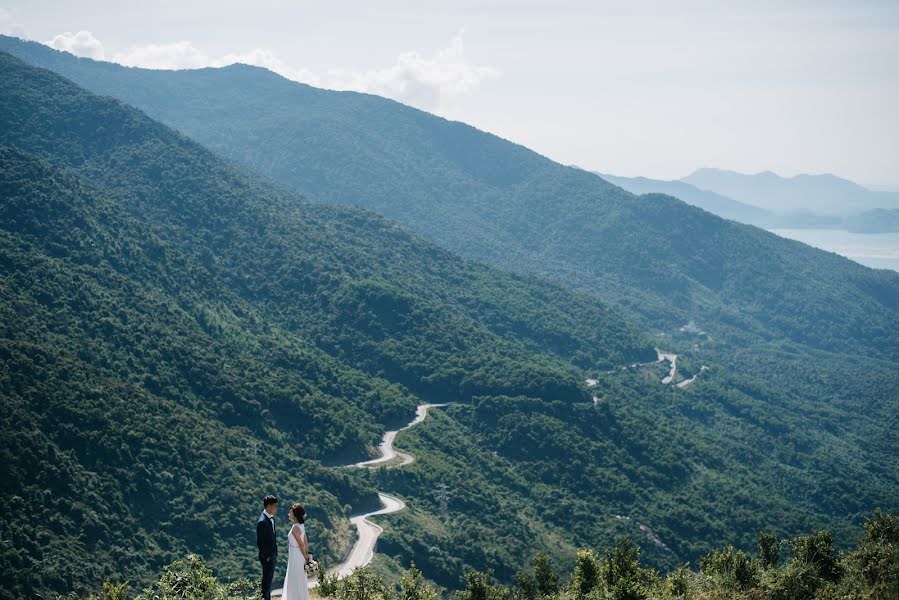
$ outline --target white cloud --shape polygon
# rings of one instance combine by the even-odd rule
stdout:
[[[231,53],[217,57],[211,57],[186,41],[161,45],[133,46],[125,52],[115,54],[112,58],[113,62],[128,66],[156,69],[190,69],[208,67],[221,67],[237,63],[259,66],[277,73],[289,79],[316,85],[320,83],[320,79],[313,71],[303,68],[295,68],[279,58],[269,49],[257,48],[245,53]]]
[[[143,46],[132,46],[127,51],[114,54],[111,61],[127,66],[141,67],[153,69],[164,69],[168,70],[179,69],[201,68],[210,65],[210,58],[204,53],[186,41],[167,44],[151,44]]]
[[[220,67],[236,63],[243,63],[266,68],[292,80],[330,88],[366,92],[386,96],[424,109],[440,111],[456,98],[469,94],[486,79],[499,76],[494,68],[470,64],[465,56],[461,32],[447,46],[429,57],[414,51],[400,54],[394,64],[388,67],[364,70],[346,69],[331,69],[325,77],[308,68],[293,66],[268,49],[258,48],[242,53],[231,53],[220,56],[210,56],[187,41],[129,47],[126,51],[113,53],[110,60],[123,65],[155,69],[189,69],[207,67]],[[45,44],[78,55],[102,60],[108,55],[103,45],[89,30],[75,33],[67,32],[56,36]]]
[[[89,31],[81,30],[76,33],[66,32],[57,35],[51,40],[44,43],[58,50],[62,50],[78,56],[101,60],[105,59],[105,51],[102,43]]]
[[[490,67],[472,65],[466,61],[462,34],[452,39],[448,47],[440,50],[431,59],[413,51],[401,54],[394,65],[384,68],[361,71],[331,70],[329,87],[367,92],[386,96],[427,109],[438,109],[455,97],[470,94],[483,80],[498,76],[500,72]]]

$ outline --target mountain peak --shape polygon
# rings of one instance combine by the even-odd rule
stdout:
[[[728,196],[742,202],[782,214],[807,211],[830,216],[846,216],[877,208],[899,208],[899,196],[873,192],[853,182],[830,173],[814,174],[800,174],[787,178],[769,170],[751,175],[729,170],[701,168],[680,180],[698,188]]]

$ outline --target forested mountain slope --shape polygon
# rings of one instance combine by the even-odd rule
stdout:
[[[361,210],[312,205],[269,189],[183,137],[114,100],[91,95],[55,75],[0,54],[2,236],[3,492],[4,535],[17,551],[4,554],[4,597],[19,597],[28,590],[69,590],[119,572],[139,580],[184,550],[200,551],[235,574],[252,568],[250,520],[264,491],[302,498],[322,515],[313,526],[322,555],[336,557],[347,545],[346,506],[360,508],[376,502],[373,488],[320,465],[348,455],[362,456],[386,425],[410,415],[421,396],[466,400],[474,393],[518,392],[541,397],[584,398],[579,369],[653,357],[652,347],[597,301],[536,280],[510,275],[459,259],[379,217]]]
[[[737,201],[729,197],[713,192],[697,188],[683,181],[674,180],[670,181],[650,179],[645,177],[623,177],[600,173],[600,177],[637,195],[652,193],[664,194],[671,196],[723,218],[763,227],[774,222],[774,217],[770,211],[748,204]]]
[[[187,71],[150,71],[76,58],[38,44],[3,37],[1,47],[39,65],[53,69],[98,93],[114,95],[239,162],[247,164],[325,202],[357,204],[375,210],[464,255],[523,272],[545,274],[606,299],[647,325],[667,330],[694,317],[717,337],[742,344],[787,338],[816,348],[898,358],[899,352],[899,274],[869,270],[850,261],[753,228],[726,221],[672,199],[654,195],[636,197],[582,170],[561,166],[529,150],[463,124],[445,120],[376,96],[321,90],[287,80],[264,69],[243,66]]]
[[[843,531],[878,505],[897,513],[895,401],[899,394],[892,362],[822,356],[816,386],[793,393],[795,349],[787,344],[777,359],[784,378],[771,385],[715,367],[688,390],[661,386],[654,376],[616,367],[653,358],[651,344],[597,300],[531,277],[512,275],[459,258],[367,210],[312,204],[230,163],[119,101],[96,96],[55,75],[0,53],[0,136],[2,351],[0,366],[3,535],[3,598],[84,588],[109,575],[143,581],[162,563],[191,550],[199,552],[227,578],[255,573],[251,524],[264,491],[304,500],[311,508],[310,532],[320,552],[333,560],[347,544],[346,513],[374,504],[374,490],[389,484],[411,501],[412,510],[391,517],[383,548],[404,563],[429,561],[441,583],[458,587],[466,568],[503,567],[504,578],[526,565],[532,551],[523,538],[570,561],[576,543],[598,544],[621,532],[636,537],[656,566],[692,559],[726,538],[743,545],[759,527],[773,522],[788,536],[820,525]],[[464,401],[405,440],[421,459],[403,472],[352,473],[324,468],[375,443],[383,427],[409,415],[416,402],[441,399]],[[464,505],[454,505],[460,528],[442,518],[434,489],[442,480],[465,492]],[[670,552],[653,544],[638,523],[657,529]],[[594,389],[581,386],[586,371],[601,379]],[[804,399],[825,390],[828,401],[811,405]]]

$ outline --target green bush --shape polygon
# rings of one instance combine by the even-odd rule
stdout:
[[[688,569],[686,565],[679,565],[675,570],[668,575],[665,581],[665,591],[669,597],[680,600],[686,597],[690,592],[693,587],[694,573]]]
[[[217,582],[210,569],[197,555],[189,555],[184,559],[176,561],[165,568],[156,583],[141,594],[138,600],[227,600],[230,596],[228,589]]]
[[[557,593],[560,588],[558,573],[553,568],[549,556],[543,553],[539,553],[535,555],[533,562],[534,577],[536,584],[538,593],[543,596],[551,596]]]
[[[775,532],[760,532],[757,537],[757,542],[759,557],[762,568],[768,568],[775,567],[779,564],[780,558],[780,545]]]
[[[604,600],[642,600],[649,597],[649,589],[655,582],[655,577],[653,572],[640,566],[639,558],[640,550],[629,538],[620,538],[611,550],[607,550],[600,562],[599,571],[599,582],[598,597]]]
[[[700,560],[701,573],[713,577],[724,590],[735,591],[745,590],[755,585],[758,580],[758,568],[742,550],[735,550],[731,545],[723,550],[716,549]]]
[[[808,536],[800,536],[790,541],[794,561],[808,564],[813,566],[818,576],[825,581],[833,582],[838,580],[842,570],[834,547],[832,535],[826,531],[821,531]]]
[[[572,574],[571,581],[569,586],[577,599],[581,600],[589,594],[598,584],[600,575],[598,561],[592,549],[581,549],[577,554],[574,570]]]
[[[381,578],[374,574],[369,567],[361,567],[353,570],[351,574],[339,583],[334,597],[338,600],[392,600],[393,592]]]
[[[106,580],[103,585],[102,590],[96,594],[92,594],[88,596],[88,600],[126,600],[128,596],[128,589],[129,587],[127,583],[114,584]]]
[[[424,582],[422,572],[412,563],[408,571],[403,574],[400,583],[401,594],[398,600],[436,600],[437,594],[434,588]]]
[[[492,570],[489,569],[483,572],[473,571],[469,571],[466,575],[467,589],[457,593],[459,600],[501,600],[504,595],[503,589],[494,583]]]
[[[844,560],[845,574],[837,589],[843,594],[847,594],[853,590],[864,590],[867,598],[899,598],[899,520],[894,516],[885,514],[878,510],[864,523],[864,533],[856,549],[848,553]]]

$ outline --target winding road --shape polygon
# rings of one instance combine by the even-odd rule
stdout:
[[[394,513],[402,510],[407,506],[401,499],[379,491],[378,496],[382,507],[377,510],[353,516],[349,520],[357,529],[357,538],[343,562],[330,569],[328,573],[335,574],[341,579],[351,574],[354,569],[367,565],[372,561],[377,540],[383,530],[380,526],[370,521],[370,517]],[[415,456],[395,449],[394,444],[397,434],[424,421],[430,409],[448,406],[455,403],[427,403],[417,406],[415,418],[405,426],[385,433],[378,447],[379,456],[368,460],[341,466],[334,468],[376,468],[380,467],[393,468],[410,464],[415,461]],[[677,355],[657,350],[658,362],[668,361],[671,365],[670,373],[662,380],[662,384],[669,384],[676,375],[676,367]],[[695,374],[693,377],[677,384],[678,387],[685,387],[697,379]],[[588,379],[586,383],[590,387],[597,385],[597,380]],[[271,591],[273,597],[280,597],[281,589]],[[317,581],[309,580],[310,588],[317,586]],[[598,400],[594,396],[594,404]],[[707,368],[703,366],[700,372]]]
[[[677,370],[676,362],[677,360],[677,354],[665,353],[657,349],[658,362],[668,361],[670,363],[671,367],[669,375],[662,379],[662,383],[666,385],[670,383],[675,378]]]
[[[357,539],[347,555],[344,561],[329,570],[329,574],[335,574],[341,579],[351,574],[354,569],[369,564],[373,558],[374,550],[377,540],[384,529],[368,520],[370,517],[398,512],[404,509],[406,505],[401,499],[379,491],[378,496],[382,506],[377,510],[353,516],[349,520],[357,529]],[[380,457],[335,468],[375,468],[384,466],[391,468],[411,464],[416,459],[413,455],[396,450],[393,445],[398,432],[411,428],[425,420],[430,409],[448,406],[455,403],[443,403],[437,404],[430,403],[418,405],[414,419],[402,428],[385,433],[378,447]],[[272,598],[281,596],[281,589],[272,590]],[[317,587],[318,582],[310,579],[309,588]]]
[[[395,431],[387,431],[384,435],[378,447],[380,456],[373,459],[356,463],[351,465],[346,465],[349,467],[357,467],[372,468],[385,465],[392,467],[398,467],[410,464],[415,460],[414,456],[397,450],[393,446],[395,438],[398,432],[411,428],[420,423],[426,418],[429,409],[448,406],[454,403],[443,403],[441,404],[422,404],[417,407],[415,418],[405,426]],[[398,462],[392,462],[398,459]]]
[[[403,510],[406,506],[404,502],[398,498],[380,492],[378,495],[382,505],[381,509],[353,517],[349,520],[357,528],[358,538],[344,562],[330,570],[341,579],[351,574],[355,568],[369,564],[373,558],[373,553],[376,542],[383,529],[379,526],[369,521],[368,518],[374,516],[393,513]]]
[[[695,374],[690,378],[680,382],[675,385],[679,388],[685,388],[697,379],[698,375],[702,372],[708,369],[708,366],[702,365],[699,372]]]
[[[677,375],[677,363],[678,355],[673,353],[668,353],[656,348],[657,356],[657,361],[645,363],[635,363],[630,365],[631,369],[653,364],[667,362],[671,365],[668,374],[662,378],[661,383],[665,385],[672,383]],[[699,372],[695,374],[690,378],[675,384],[677,388],[685,388],[695,381],[699,374],[709,368],[703,365]],[[585,380],[586,387],[594,387],[598,384],[598,380],[589,378]],[[594,405],[598,402],[598,396],[593,396]],[[620,369],[627,369],[626,365]],[[613,373],[616,371],[609,371]]]

